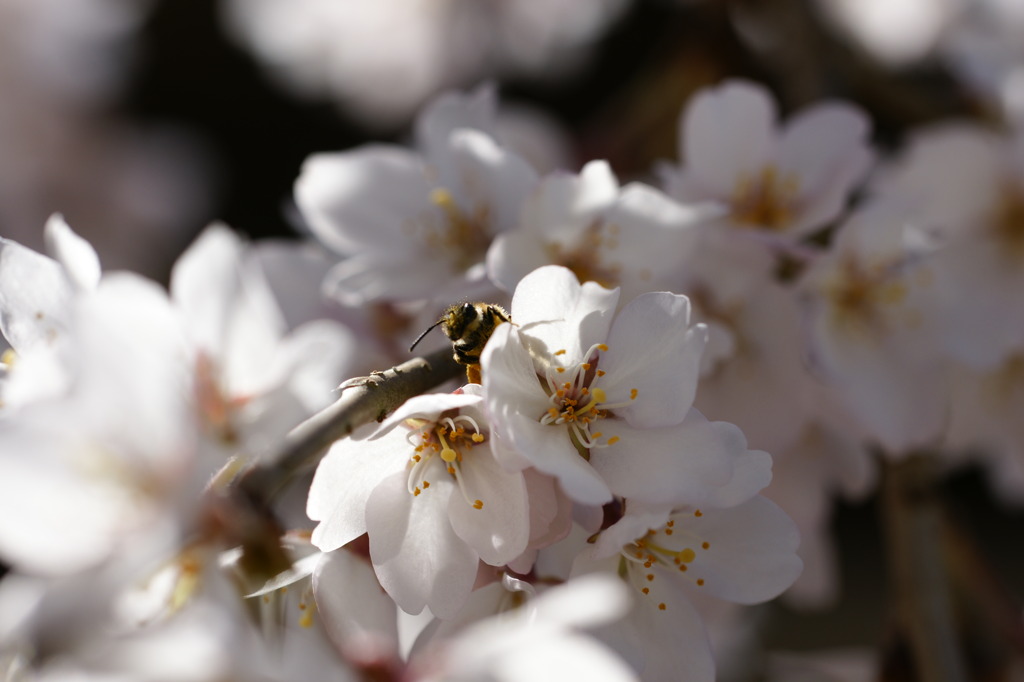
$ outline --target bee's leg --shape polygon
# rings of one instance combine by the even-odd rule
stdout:
[[[467,379],[468,383],[481,384],[482,380],[481,369],[479,364],[470,364],[472,365],[467,365],[466,370]]]

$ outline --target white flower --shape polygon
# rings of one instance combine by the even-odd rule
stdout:
[[[492,680],[496,682],[520,682],[524,680],[543,682],[560,682],[570,679],[582,679],[600,682],[625,682],[636,679],[636,675],[607,647],[578,630],[592,629],[621,617],[629,607],[628,594],[616,580],[607,576],[586,576],[550,590],[539,597],[529,599],[519,607],[485,619],[459,632],[447,640],[435,638],[414,654],[410,661],[411,678],[424,682],[438,682],[452,680]],[[495,585],[485,589],[495,592],[501,588]]]
[[[573,271],[581,282],[593,281],[606,287],[621,287],[623,298],[630,300],[637,294],[659,288],[668,273],[679,269],[694,225],[716,212],[711,208],[699,210],[680,205],[657,190],[641,183],[633,183],[621,188],[606,161],[592,161],[578,174],[556,172],[544,178],[526,200],[517,228],[497,236],[487,255],[488,273],[492,280],[507,291],[512,291],[521,279],[536,268],[549,264],[563,265]]]
[[[523,199],[535,183],[536,173],[523,159],[499,146],[488,134],[466,124],[479,125],[472,113],[443,103],[426,111],[419,125],[421,154],[400,146],[369,145],[345,152],[315,155],[307,159],[295,187],[296,202],[314,234],[328,247],[346,257],[331,271],[324,288],[346,302],[364,303],[368,301],[438,299],[446,303],[486,284],[483,259],[494,236],[516,224]]]
[[[347,329],[331,320],[314,320],[289,331],[252,249],[230,230],[220,224],[208,227],[176,262],[171,279],[171,293],[176,307],[180,310],[194,350],[193,368],[197,406],[205,421],[212,442],[253,459],[275,451],[289,430],[331,401],[333,389],[352,366],[355,343]]]
[[[634,608],[623,622],[607,630],[603,638],[619,648],[626,642],[634,642],[640,649],[638,663],[646,680],[685,679],[700,682],[714,680],[714,660],[702,620],[688,595],[695,591],[740,604],[753,604],[772,599],[792,584],[803,568],[796,552],[800,537],[791,519],[773,503],[758,495],[752,497],[748,486],[745,501],[736,505],[695,508],[668,509],[633,505],[619,521],[602,532],[593,546],[578,560],[573,572],[609,571],[617,573],[635,590]]]
[[[498,567],[518,557],[525,550],[529,536],[529,514],[523,474],[506,472],[495,459],[490,447],[488,425],[476,387],[470,384],[461,393],[424,395],[409,400],[382,424],[371,440],[344,439],[335,444],[320,464],[310,490],[307,512],[310,518],[320,522],[313,533],[313,543],[326,552],[337,548],[368,532],[371,558],[382,585],[404,611],[418,614],[426,605],[437,617],[450,618],[462,606],[476,579],[479,560]]]
[[[97,563],[132,543],[137,534],[156,534],[156,529],[179,525],[194,513],[194,498],[205,481],[198,477],[195,465],[195,425],[183,328],[164,291],[153,283],[129,274],[107,275],[94,291],[76,296],[68,310],[65,346],[75,351],[61,358],[61,372],[68,380],[67,392],[24,404],[0,424],[0,550],[6,561],[28,572],[69,573]]]
[[[612,319],[619,293],[588,282],[582,285],[568,269],[547,265],[524,278],[516,289],[511,308],[512,325],[498,326],[482,356],[484,391],[501,455],[511,464],[531,465],[557,479],[568,496],[581,504],[598,505],[612,500],[612,494],[657,503],[698,503],[732,478],[734,459],[747,448],[737,428],[723,423],[710,423],[692,407],[706,331],[703,326],[689,324],[689,303],[685,297],[662,292],[643,294],[628,304]]]
[[[755,230],[771,239],[792,242],[806,236],[838,216],[852,191],[867,171],[873,156],[866,142],[870,126],[865,114],[851,105],[838,102],[818,104],[796,115],[781,131],[778,126],[776,105],[768,90],[754,83],[733,80],[695,95],[680,120],[680,157],[685,161],[681,167],[662,169],[667,193],[684,202],[717,200],[728,206],[727,226]]]
[[[947,369],[942,350],[935,309],[929,290],[933,277],[928,257],[928,240],[922,240],[905,207],[882,201],[861,210],[839,228],[830,249],[807,269],[799,283],[807,316],[808,340],[815,365],[872,439],[897,456],[938,438],[944,425],[949,397]]]
[[[1011,139],[978,127],[961,124],[932,127],[919,132],[903,156],[886,168],[873,187],[882,198],[903,202],[913,208],[915,221],[931,230],[941,246],[932,257],[932,295],[938,308],[938,336],[953,357],[978,369],[990,371],[1024,345],[1024,306],[1016,293],[1024,287],[1024,131]]]

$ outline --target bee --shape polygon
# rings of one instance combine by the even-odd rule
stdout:
[[[467,366],[467,378],[470,383],[480,383],[481,378],[479,365],[481,352],[496,327],[503,322],[511,322],[509,314],[500,306],[481,302],[452,305],[445,310],[438,321],[425,330],[413,343],[409,349],[411,353],[416,345],[433,329],[440,326],[443,332],[452,342],[455,362]]]

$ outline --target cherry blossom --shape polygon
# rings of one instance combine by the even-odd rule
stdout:
[[[492,454],[488,422],[477,387],[470,385],[455,394],[433,394],[411,399],[384,422],[369,440],[343,440],[335,444],[318,468],[310,492],[307,513],[317,524],[311,541],[325,552],[345,545],[364,533],[369,534],[371,560],[383,587],[406,612],[419,613],[425,605],[438,617],[451,617],[461,607],[475,582],[479,560],[498,567],[518,557],[526,548],[530,535],[526,485],[522,474],[506,472]]]
[[[866,139],[870,129],[866,116],[853,105],[839,102],[821,103],[796,114],[783,128],[779,128],[776,104],[766,89],[751,82],[732,80],[694,95],[679,122],[680,167],[663,167],[662,178],[668,194],[684,202],[719,201],[729,208],[723,223],[730,228],[744,230],[781,243],[791,243],[806,236],[836,218],[844,208],[850,194],[867,172],[873,156]]]

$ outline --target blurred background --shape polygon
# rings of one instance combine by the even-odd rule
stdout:
[[[587,160],[605,157],[622,180],[649,178],[658,159],[676,159],[679,112],[695,90],[733,76],[757,80],[773,90],[785,114],[825,98],[847,98],[870,112],[879,148],[894,149],[919,125],[958,117],[1008,126],[1024,119],[1024,0],[0,0],[0,235],[40,249],[45,218],[57,211],[97,248],[105,269],[133,269],[165,282],[174,259],[203,227],[215,219],[255,238],[296,238],[303,231],[291,203],[292,184],[306,155],[377,141],[408,141],[412,120],[423,103],[447,88],[469,89],[487,80],[498,84],[507,132],[535,151],[538,165],[577,169]],[[835,502],[834,525],[843,584],[838,602],[810,612],[772,603],[769,645],[782,651],[886,646],[888,599],[876,499]],[[1018,550],[1024,511],[994,499],[981,471],[968,469],[950,479],[942,491],[946,510],[984,561],[984,569],[1017,621],[1024,587],[1024,553]]]

